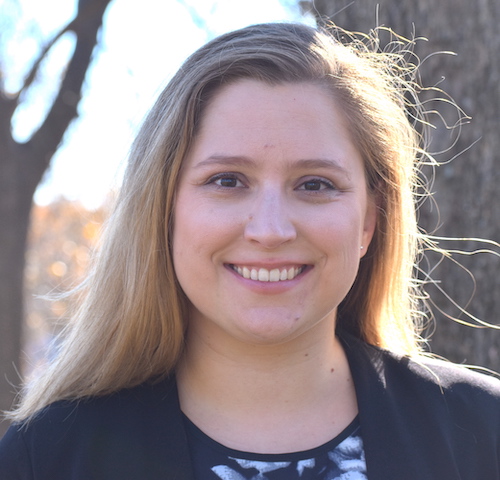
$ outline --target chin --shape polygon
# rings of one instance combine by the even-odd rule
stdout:
[[[285,315],[281,312],[269,312],[262,313],[254,318],[247,319],[246,323],[239,322],[238,328],[240,333],[239,338],[247,343],[258,345],[283,345],[313,333],[316,325],[321,322],[315,321],[309,321],[303,316],[299,314],[293,314],[289,312]]]

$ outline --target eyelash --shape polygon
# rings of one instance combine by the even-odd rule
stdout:
[[[232,173],[221,173],[216,175],[215,175],[209,179],[206,183],[207,185],[210,184],[214,184],[217,188],[226,189],[235,188],[238,186],[236,185],[232,187],[226,186],[225,186],[215,183],[221,180],[233,180],[242,184],[243,182],[239,179],[237,175]]]
[[[212,184],[221,189],[231,189],[243,186],[245,186],[242,181],[237,174],[225,172],[224,173],[220,173],[210,177],[206,183],[208,185]],[[300,184],[297,188],[297,190],[302,190],[308,192],[320,192],[323,190],[338,190],[334,183],[330,181],[323,178],[310,178]],[[324,188],[313,189],[307,190],[304,186],[308,184],[320,184],[320,188],[322,185]],[[216,183],[222,180],[229,180],[237,183],[231,186],[226,185],[226,186]],[[238,181],[241,185],[237,185]]]
[[[327,180],[323,178],[312,178],[302,182],[302,184],[298,188],[302,189],[301,187],[305,187],[306,184],[319,184],[327,188],[324,189],[331,190],[335,190],[337,189],[335,185],[330,181]],[[323,188],[308,190],[305,189],[307,188],[303,188],[303,190],[310,192],[318,192],[322,190],[323,190]]]

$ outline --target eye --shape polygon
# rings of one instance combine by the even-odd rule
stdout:
[[[231,188],[244,187],[244,185],[235,174],[229,173],[222,173],[214,176],[210,178],[207,182],[207,184],[212,184],[220,188]]]
[[[302,183],[298,188],[300,190],[311,191],[332,190],[336,189],[335,185],[331,182],[325,179],[321,178],[312,178],[314,179],[309,179]]]

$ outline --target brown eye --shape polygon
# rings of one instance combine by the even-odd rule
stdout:
[[[220,186],[225,187],[236,187],[238,182],[236,178],[229,178],[225,177],[227,178],[222,178],[218,179],[218,182]]]
[[[210,178],[207,182],[207,184],[212,184],[217,187],[223,189],[230,189],[235,188],[244,187],[243,182],[239,179],[237,175],[230,173],[222,173],[214,176]]]
[[[317,181],[309,181],[304,183],[304,189],[307,190],[312,191],[321,189],[321,182]]]
[[[316,179],[311,179],[304,182],[300,185],[299,190],[311,191],[332,190],[335,190],[335,186],[329,181],[325,179],[320,178]]]

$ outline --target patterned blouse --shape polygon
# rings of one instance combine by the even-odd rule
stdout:
[[[305,451],[281,454],[258,454],[239,451],[228,448],[216,442],[205,434],[186,417],[184,416],[195,474],[196,480],[367,480],[365,459],[360,424],[357,418],[342,432],[332,440],[316,448]]]

